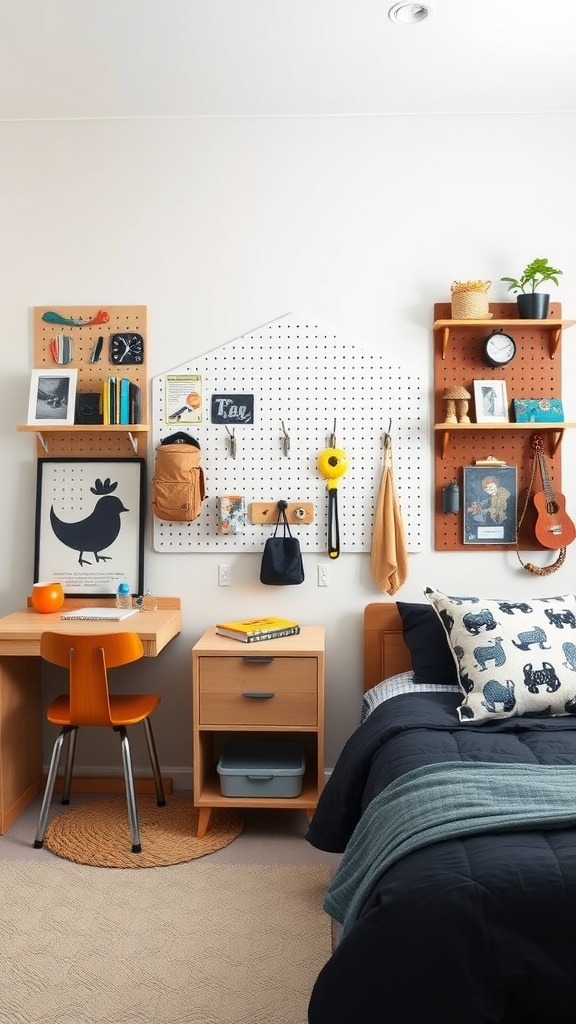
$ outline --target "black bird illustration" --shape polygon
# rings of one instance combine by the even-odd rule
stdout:
[[[96,562],[110,560],[112,556],[106,556],[99,553],[109,547],[116,540],[121,528],[121,513],[128,511],[119,498],[111,493],[117,486],[117,482],[112,483],[108,477],[103,483],[99,478],[95,482],[95,486],[90,488],[90,492],[100,496],[91,514],[81,521],[69,523],[58,518],[52,505],[50,512],[50,521],[55,536],[65,545],[80,552],[79,565],[92,564],[82,556],[85,551],[93,552]]]

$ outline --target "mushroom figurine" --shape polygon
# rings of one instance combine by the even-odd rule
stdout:
[[[446,406],[445,423],[470,423],[468,412],[468,406],[471,395],[462,385],[455,385],[444,390],[443,398],[446,402]]]

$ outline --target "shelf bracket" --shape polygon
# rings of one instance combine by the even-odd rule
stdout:
[[[133,450],[135,455],[139,454],[138,453],[138,438],[130,430],[128,433],[128,437]]]
[[[441,456],[442,460],[445,460],[447,451],[449,446],[450,438],[450,432],[447,430],[442,432],[441,436],[442,454]]]
[[[43,448],[47,456],[49,453],[49,449],[47,441],[41,433],[37,431],[37,439]]]
[[[449,338],[449,327],[444,327],[442,331],[442,360],[445,360],[446,354]]]
[[[550,333],[550,358],[554,359],[561,337],[562,332],[562,328],[558,327]]]
[[[550,438],[551,454],[553,458],[559,447],[562,442],[564,434],[564,430],[555,430],[550,432]]]

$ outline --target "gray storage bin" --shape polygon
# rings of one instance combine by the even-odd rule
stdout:
[[[222,795],[230,797],[265,797],[270,798],[295,797],[301,793],[305,766],[305,752],[302,743],[283,741],[236,741],[226,744],[217,766],[220,779],[220,787]]]

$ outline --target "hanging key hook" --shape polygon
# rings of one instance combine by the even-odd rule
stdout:
[[[281,426],[283,434],[281,441],[281,447],[284,455],[289,457],[290,451],[290,438],[284,424],[284,421],[281,421]]]
[[[237,443],[235,435],[235,428],[233,428],[231,432],[227,425],[225,428],[228,434],[228,442],[230,454],[232,458],[236,458],[237,448]]]

